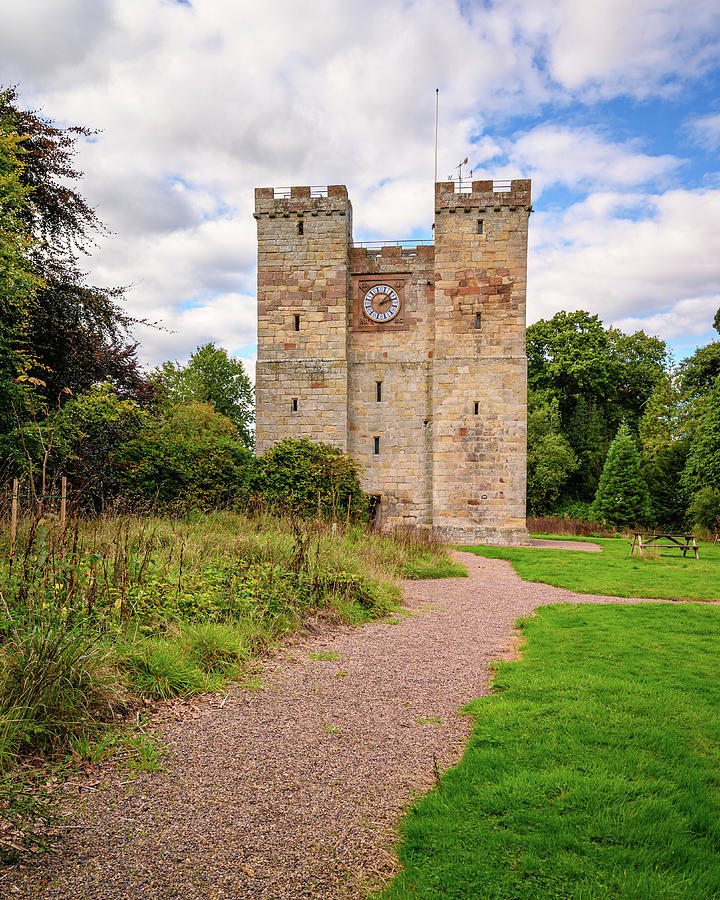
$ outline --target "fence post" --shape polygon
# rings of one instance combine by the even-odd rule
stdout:
[[[61,494],[60,517],[60,527],[61,535],[64,535],[66,518],[67,485],[67,478],[62,475],[61,484]]]
[[[19,483],[17,478],[13,478],[11,518],[11,532],[10,555],[10,561],[11,565],[14,558],[14,553],[16,538],[18,510],[18,503]]]

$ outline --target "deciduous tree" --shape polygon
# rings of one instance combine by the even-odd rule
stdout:
[[[151,377],[171,404],[183,403],[194,401],[212,404],[217,412],[232,421],[246,446],[253,447],[252,423],[254,419],[254,394],[252,386],[241,361],[228,355],[227,351],[211,342],[197,348],[184,367],[176,362],[167,362],[153,372]]]

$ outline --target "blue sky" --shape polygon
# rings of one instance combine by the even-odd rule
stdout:
[[[357,241],[429,236],[432,219],[432,174],[435,87],[440,87],[439,175],[442,179],[467,155],[477,177],[531,177],[534,197],[528,276],[528,322],[561,310],[586,309],[627,331],[642,329],[667,339],[677,360],[717,336],[710,324],[720,304],[720,76],[720,5],[717,1],[641,0],[461,2],[454,0],[186,0],[26,0],[0,11],[0,83],[18,85],[22,101],[63,124],[79,123],[101,132],[79,148],[84,193],[112,231],[85,266],[97,283],[130,285],[126,306],[133,315],[164,323],[163,331],[138,330],[143,359],[149,366],[168,358],[185,359],[200,342],[215,340],[253,366],[255,331],[255,225],[252,216],[254,186],[347,183],[353,203]]]

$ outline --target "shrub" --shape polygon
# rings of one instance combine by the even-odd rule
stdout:
[[[136,498],[165,504],[181,501],[186,505],[212,508],[225,505],[243,496],[252,456],[243,444],[233,423],[206,403],[193,402],[171,406],[162,418],[146,419],[137,436],[122,446],[117,454],[127,491]]]
[[[316,515],[319,507],[321,513],[332,518],[344,518],[350,504],[350,516],[353,521],[366,521],[368,514],[368,497],[361,489],[359,467],[352,458],[335,447],[321,443],[316,444],[307,439],[292,439],[288,438],[274,445],[259,460],[254,479],[254,488],[256,495],[274,509],[304,516]]]
[[[710,532],[716,532],[720,530],[720,489],[706,486],[696,493],[688,511],[688,518],[692,526],[698,526]]]

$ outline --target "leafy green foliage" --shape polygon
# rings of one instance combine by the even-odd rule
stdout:
[[[59,436],[62,447],[62,468],[85,503],[99,510],[121,494],[124,483],[124,473],[117,460],[122,453],[120,449],[137,435],[143,425],[148,423],[148,415],[135,400],[121,397],[109,382],[93,387],[87,392],[71,399],[63,406]]]
[[[24,155],[14,119],[3,107],[3,95],[0,91],[0,415],[9,420],[12,400],[18,395],[12,380],[28,370],[31,364],[31,356],[25,345],[31,304],[43,283],[32,265],[31,256],[34,241],[25,219],[29,203],[30,188],[23,183]]]
[[[680,607],[656,604],[639,606],[556,606],[542,609],[523,626],[527,641],[520,661],[498,666],[493,694],[473,702],[468,709],[475,718],[474,732],[460,764],[443,775],[439,787],[420,801],[402,824],[401,870],[383,896],[389,900],[484,897],[513,898],[560,897],[710,898],[720,894],[720,797],[717,774],[720,763],[720,703],[716,686],[720,628],[719,610],[698,604]]]
[[[688,517],[691,523],[708,531],[716,533],[720,531],[720,491],[717,487],[705,486],[695,494],[688,511]]]
[[[253,447],[253,434],[250,427],[254,419],[254,394],[252,386],[241,361],[230,356],[224,349],[216,347],[214,343],[209,343],[197,348],[184,367],[175,362],[166,362],[152,373],[151,378],[159,387],[165,400],[172,405],[184,404],[190,402],[201,402],[211,404],[216,411],[234,424],[243,443],[248,447]]]
[[[605,521],[622,526],[630,526],[648,521],[652,514],[648,488],[641,471],[640,459],[635,442],[627,425],[622,424],[610,447],[591,511],[593,516],[599,521]]]
[[[246,477],[252,458],[232,422],[206,403],[192,402],[170,406],[162,417],[146,417],[142,421],[136,435],[122,445],[115,455],[115,463],[122,472],[122,479],[128,494],[136,498],[163,504],[175,503],[202,508],[211,508],[226,505],[243,496]]]
[[[640,332],[628,336],[615,329],[605,329],[598,317],[583,311],[560,312],[548,320],[541,320],[528,328],[527,341],[529,389],[548,399],[555,398],[559,415],[559,430],[555,427],[551,433],[564,436],[579,463],[563,482],[561,489],[568,499],[589,500],[594,496],[608,446],[620,423],[625,420],[635,426],[658,381],[664,377],[669,355],[664,342]],[[562,466],[571,461],[562,442],[551,437],[549,450],[558,456]],[[538,486],[541,499],[544,483],[548,483],[549,493],[547,500],[539,499],[545,512],[557,488],[546,481],[552,473],[541,473]],[[536,496],[535,471],[532,475],[533,503]]]
[[[551,510],[560,498],[562,489],[579,464],[576,455],[561,430],[558,400],[545,392],[530,392],[528,399],[528,446],[527,469],[527,506],[531,515],[540,515]]]
[[[320,513],[335,518],[345,519],[349,503],[351,521],[361,521],[366,519],[368,512],[367,498],[360,485],[359,468],[356,462],[337,448],[326,444],[316,444],[306,439],[294,439],[288,438],[274,445],[259,459],[254,478],[254,489],[272,509],[310,516]]]
[[[133,321],[119,307],[123,290],[87,286],[78,263],[80,255],[92,249],[95,236],[104,229],[91,206],[72,186],[82,175],[73,165],[76,139],[92,133],[81,127],[59,128],[36,113],[19,108],[15,88],[0,89],[0,133],[4,134],[2,147],[6,148],[8,134],[21,155],[21,166],[14,171],[22,189],[22,202],[15,208],[23,227],[23,256],[30,264],[32,303],[28,308],[23,352],[34,361],[47,400],[52,404],[65,386],[77,393],[86,390],[97,381],[110,380],[128,393],[141,394],[147,391],[147,382],[140,373],[135,353],[136,345],[128,341],[128,333]]]
[[[700,419],[691,441],[688,457],[682,476],[682,484],[688,492],[696,491],[704,486],[715,487],[720,483],[720,377],[718,377],[713,388],[704,399],[700,407]]]

